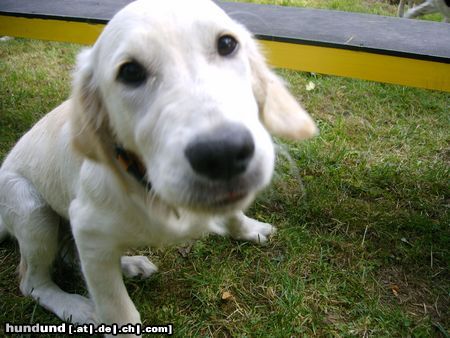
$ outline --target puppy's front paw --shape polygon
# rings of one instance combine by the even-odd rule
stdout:
[[[243,213],[236,216],[229,224],[229,229],[230,233],[234,238],[243,240],[247,240],[255,242],[260,244],[264,244],[268,239],[268,237],[276,232],[276,228],[270,224],[258,221],[254,219],[250,218],[246,216]]]
[[[247,223],[245,227],[247,232],[242,233],[240,237],[243,239],[255,242],[261,244],[267,243],[268,238],[276,232],[276,229],[272,224],[262,222],[249,218],[245,221]]]
[[[131,278],[135,277],[148,278],[154,273],[158,271],[158,269],[147,257],[143,256],[122,256],[121,259],[121,265],[123,273],[126,277]]]

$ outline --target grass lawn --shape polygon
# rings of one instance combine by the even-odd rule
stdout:
[[[146,325],[173,323],[176,336],[263,336],[280,337],[303,336],[386,337],[450,337],[450,191],[449,187],[450,167],[450,94],[349,79],[280,70],[295,94],[320,125],[321,135],[313,140],[301,143],[278,142],[280,146],[277,172],[271,187],[264,192],[249,211],[250,216],[277,225],[278,231],[267,246],[262,247],[249,243],[213,236],[179,248],[144,252],[159,266],[160,272],[149,280],[127,280],[126,285]],[[80,46],[58,43],[15,39],[0,43],[0,162],[21,135],[44,114],[68,97],[70,89],[70,72]],[[17,245],[11,240],[0,244],[0,323],[60,323],[56,317],[20,294],[16,272],[19,257]],[[320,7],[394,15],[396,8],[383,2],[370,0],[322,1],[263,1],[269,3]],[[56,274],[65,289],[86,294],[82,278],[75,272],[63,268]],[[312,80],[316,88],[306,92],[306,86]]]

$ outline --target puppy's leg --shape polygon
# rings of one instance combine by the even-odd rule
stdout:
[[[267,242],[269,236],[276,232],[276,228],[270,224],[261,222],[248,217],[242,212],[239,212],[228,219],[226,226],[229,233],[233,238],[253,241],[262,244]]]
[[[0,177],[0,189],[2,193],[0,202],[2,218],[11,233],[17,238],[20,248],[21,257],[20,268],[21,277],[20,288],[24,295],[29,295],[41,305],[55,314],[62,319],[78,323],[87,323],[95,321],[94,309],[91,303],[87,298],[77,295],[67,293],[62,290],[51,280],[50,271],[57,252],[58,229],[60,218],[54,211],[49,208],[29,181],[17,175],[2,173]]]
[[[427,1],[415,7],[411,8],[405,13],[404,17],[407,18],[413,18],[427,14],[436,12],[437,10],[436,8],[431,1]]]
[[[128,294],[123,281],[121,267],[121,261],[120,252],[114,251],[110,248],[101,246],[101,239],[92,241],[96,237],[78,231],[75,236],[80,257],[83,273],[87,283],[90,294],[94,302],[99,322],[107,324],[116,324],[120,326],[127,324],[141,324],[140,316]]]
[[[121,256],[121,266],[123,274],[127,277],[131,278],[140,276],[142,278],[148,278],[154,273],[158,271],[158,269],[147,257],[143,256]]]
[[[83,273],[91,296],[95,305],[96,313],[100,323],[121,325],[130,324],[141,324],[140,316],[128,294],[123,281],[121,266],[121,246],[117,243],[122,239],[109,232],[115,220],[110,217],[110,211],[103,213],[97,208],[88,203],[84,204],[75,199],[70,208],[70,215],[73,232],[79,255]]]

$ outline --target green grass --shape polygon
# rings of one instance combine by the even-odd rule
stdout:
[[[304,143],[282,142],[277,172],[271,188],[265,191],[249,211],[252,216],[279,226],[276,236],[264,247],[214,236],[192,243],[186,255],[176,248],[144,252],[159,266],[161,272],[149,280],[126,280],[127,287],[141,314],[144,324],[174,323],[176,336],[241,336],[448,337],[450,325],[450,291],[449,146],[450,94],[369,82],[282,70],[293,91],[319,123],[321,135],[313,140]],[[40,117],[68,97],[70,89],[70,72],[79,46],[17,39],[0,44],[0,161],[21,135]],[[0,244],[0,323],[59,323],[58,319],[28,298],[21,296],[15,271],[19,256],[16,244],[10,241]],[[394,13],[395,7],[379,2],[355,1],[286,1],[282,3],[333,7],[342,4],[352,10],[377,11],[379,7],[386,8],[386,13]],[[70,291],[86,293],[81,276],[63,269],[56,277]],[[306,92],[305,87],[310,80],[317,84],[314,90]],[[222,300],[224,292],[232,293],[230,298]]]
[[[391,16],[397,16],[397,9],[398,1],[356,0],[226,0],[230,2],[239,2],[277,5],[284,6],[291,6],[312,8],[337,10],[341,11],[354,12]],[[438,21],[442,21],[443,17],[440,13],[432,13],[419,18],[420,19]],[[397,5],[392,5],[395,1]]]
[[[265,4],[273,4],[283,6],[290,6],[305,7],[323,9],[341,10],[341,11],[369,13],[374,14],[387,15],[396,13],[395,7],[390,5],[383,1],[372,1],[350,0],[325,0],[327,1],[319,0],[234,0],[233,2],[241,2]]]

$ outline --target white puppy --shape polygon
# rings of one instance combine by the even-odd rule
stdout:
[[[442,14],[445,22],[450,22],[450,0],[427,0],[417,6],[413,7],[414,1],[412,0],[408,0],[409,9],[404,15],[404,8],[407,0],[400,0],[398,11],[398,16],[408,18],[413,18],[427,14],[438,12]]]
[[[262,242],[274,231],[273,226],[247,218],[243,213],[256,194],[270,182],[274,165],[274,149],[269,133],[294,139],[305,139],[316,134],[316,126],[308,114],[299,106],[280,80],[267,66],[249,32],[231,19],[211,1],[203,0],[141,0],[130,4],[114,16],[92,48],[84,51],[79,55],[74,78],[72,97],[47,115],[23,136],[7,157],[0,170],[0,238],[11,233],[20,244],[21,291],[63,319],[78,323],[140,323],[140,317],[124,286],[122,274],[148,276],[157,269],[146,257],[121,257],[126,249],[144,246],[161,247],[195,238],[214,229],[238,238]],[[58,238],[65,229],[63,219],[69,220],[91,299],[62,291],[50,278],[50,269],[58,249]]]

